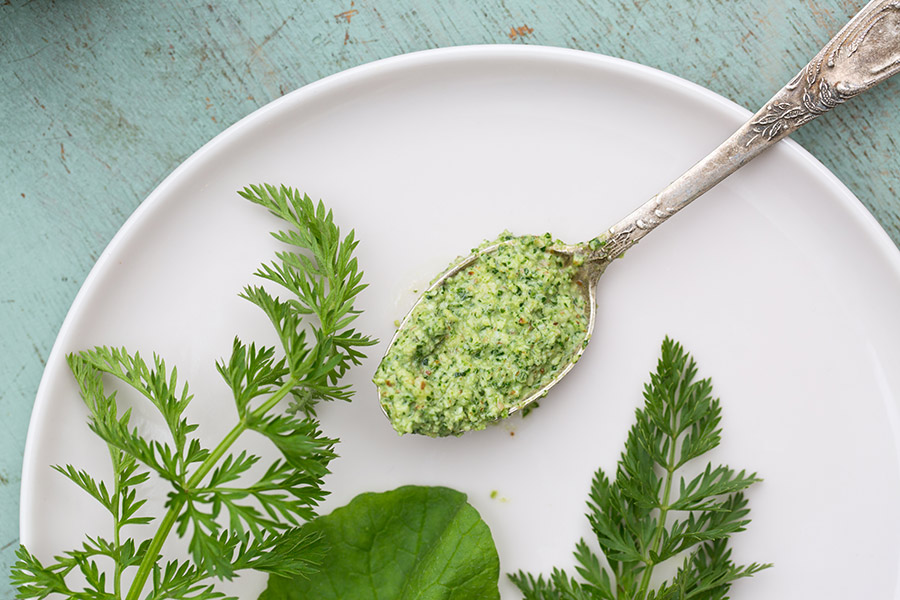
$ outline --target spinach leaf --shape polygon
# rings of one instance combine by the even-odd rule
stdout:
[[[362,493],[345,506],[303,525],[304,533],[321,536],[327,551],[317,572],[289,578],[272,576],[260,600],[298,600],[302,599],[331,600],[405,599],[440,600],[499,599],[499,559],[490,531],[475,509],[467,503],[465,494],[445,487],[404,486],[392,491],[380,493]]]

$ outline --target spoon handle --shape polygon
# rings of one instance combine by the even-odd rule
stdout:
[[[721,145],[643,205],[616,224],[598,238],[603,245],[589,259],[604,264],[612,261],[656,227],[768,148],[800,127],[848,99],[865,91],[900,71],[900,0],[872,0],[840,30],[809,63],[762,108]]]

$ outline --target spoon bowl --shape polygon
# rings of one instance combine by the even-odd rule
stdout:
[[[566,375],[578,361],[586,348],[594,328],[596,317],[596,285],[607,264],[605,260],[585,260],[592,252],[590,244],[580,245],[556,244],[547,247],[546,253],[561,258],[567,267],[571,268],[572,278],[575,284],[573,288],[583,300],[585,325],[583,333],[579,337],[580,341],[567,356],[567,362],[560,368],[554,371],[555,375],[552,379],[530,390],[527,396],[517,401],[509,407],[506,416],[513,414],[524,408],[536,400],[547,395],[548,391]],[[455,277],[462,275],[486,257],[496,253],[502,248],[511,246],[522,238],[513,238],[499,243],[493,243],[483,247],[457,262],[436,278],[422,294],[407,313],[390,340],[385,356],[389,354],[400,336],[408,329],[409,323],[422,303],[433,292],[440,289]],[[391,416],[385,405],[379,387],[379,397],[383,413],[391,420]]]

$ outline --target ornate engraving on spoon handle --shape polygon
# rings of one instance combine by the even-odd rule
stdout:
[[[900,0],[882,0],[871,2],[832,39],[754,118],[751,122],[751,135],[746,144],[759,143],[761,139],[772,140],[781,138],[848,99],[865,91],[896,73],[900,68],[900,25],[897,18],[900,14]]]
[[[599,237],[602,247],[589,258],[604,263],[613,260],[660,224],[775,143],[810,121],[846,100],[867,90],[900,71],[900,0],[873,0],[846,24],[810,62],[755,115],[715,150],[655,196]]]

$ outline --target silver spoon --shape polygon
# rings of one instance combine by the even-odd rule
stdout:
[[[511,414],[543,396],[570,371],[583,353],[594,327],[596,312],[596,284],[609,264],[659,225],[780,140],[815,118],[847,100],[871,88],[900,71],[900,0],[873,0],[849,21],[797,75],[754,115],[717,148],[652,198],[590,243],[555,246],[552,250],[582,264],[576,272],[590,313],[585,342],[550,382],[518,402],[508,413]],[[391,341],[388,352],[425,294],[437,288],[487,254],[494,252],[506,242],[486,247],[463,259],[434,281],[404,319]]]

